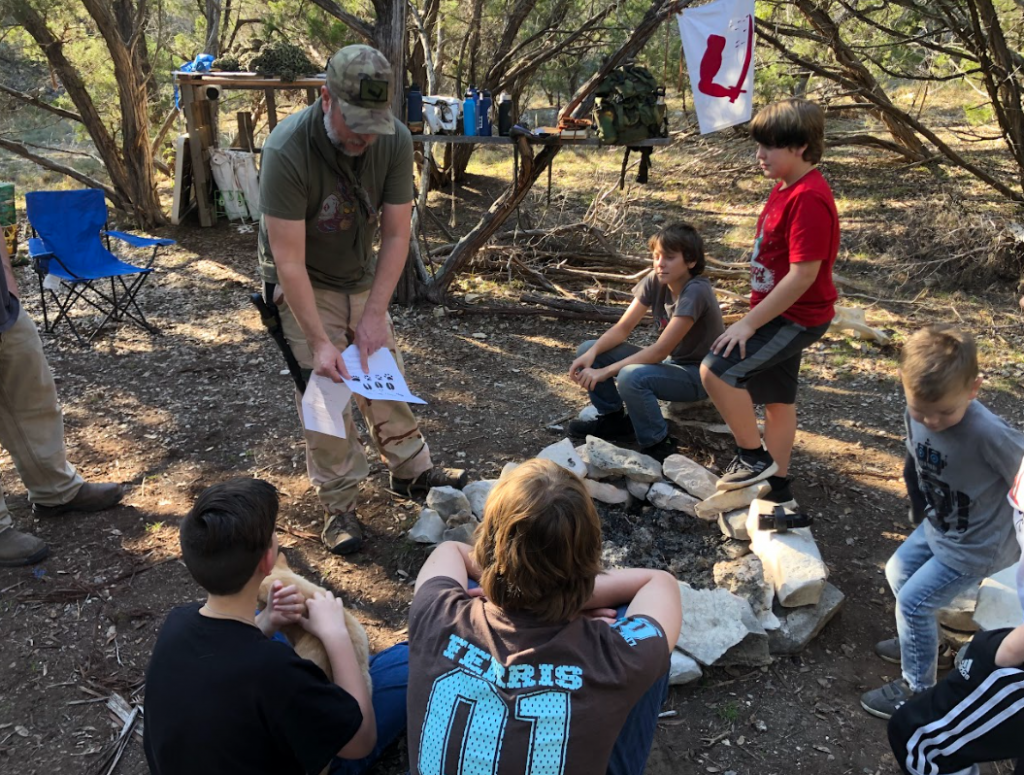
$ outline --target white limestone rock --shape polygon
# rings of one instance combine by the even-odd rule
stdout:
[[[673,649],[670,659],[669,685],[683,685],[700,679],[703,673],[698,663],[690,657],[678,649]]]
[[[627,490],[606,482],[600,482],[587,479],[583,481],[592,499],[611,505],[629,505],[632,499],[632,497]]]
[[[747,530],[751,537],[751,549],[762,561],[766,579],[773,585],[779,604],[787,608],[818,604],[829,573],[809,528],[796,528],[783,533],[761,530],[757,527],[760,502],[755,500],[751,505],[748,515]]]
[[[462,491],[466,497],[470,505],[471,511],[476,518],[482,519],[487,500],[491,492],[498,482],[498,480],[480,480],[466,485]]]
[[[718,524],[721,531],[726,537],[741,541],[749,541],[750,537],[746,527],[748,512],[745,508],[718,515]]]
[[[513,462],[509,462],[504,465],[500,474],[498,481],[502,481],[506,479],[511,472],[518,468],[520,464]]]
[[[714,565],[713,574],[716,586],[725,589],[746,600],[766,631],[778,629],[781,623],[772,610],[774,591],[772,585],[766,581],[760,559],[751,554],[735,560],[721,561]]]
[[[1017,627],[1024,623],[1024,615],[1016,586],[1016,564],[999,572],[983,580],[979,590],[976,609],[973,618],[975,623],[983,630],[990,630],[1008,627]]]
[[[695,514],[694,510],[698,502],[697,499],[670,484],[663,482],[656,482],[651,485],[647,495],[648,501],[658,508],[684,512],[691,515]]]
[[[677,647],[702,665],[731,665],[758,666],[770,663],[767,634],[746,601],[724,589],[696,590],[684,582],[680,582],[680,587],[683,621]]]
[[[973,617],[976,608],[981,581],[964,590],[946,606],[938,611],[938,618],[940,625],[952,630],[969,633],[976,632],[979,628]]]
[[[426,506],[434,510],[445,520],[461,512],[472,512],[470,503],[463,491],[449,486],[431,488],[426,499]]]
[[[712,495],[701,502],[696,509],[697,516],[708,521],[716,520],[718,514],[730,512],[739,509],[748,507],[754,500],[770,491],[770,484],[759,482],[744,488],[726,491],[717,491]]]
[[[595,466],[590,462],[586,444],[582,444],[575,447],[576,452],[587,468],[587,478],[597,481],[609,478],[609,473]]]
[[[441,541],[446,528],[445,523],[437,511],[425,507],[421,512],[416,523],[410,530],[408,534],[409,538],[418,543],[435,544]]]
[[[587,436],[586,443],[590,463],[605,472],[610,476],[624,476],[635,481],[644,482],[658,482],[662,477],[662,466],[658,461],[651,457],[632,450],[623,449],[594,436]]]
[[[776,613],[780,620],[780,628],[768,632],[769,649],[772,655],[792,655],[800,652],[819,634],[826,625],[841,609],[845,600],[843,593],[830,583],[826,583],[818,604],[788,609],[776,607]]]
[[[747,555],[751,553],[749,542],[731,539],[723,543],[721,547],[725,555],[730,559],[734,560]]]
[[[646,500],[650,489],[652,485],[645,483],[627,479],[626,482],[627,491],[635,498],[640,501]]]
[[[582,478],[587,477],[587,467],[577,454],[572,442],[567,438],[543,449],[536,457],[552,461]]]
[[[665,458],[663,465],[663,472],[665,477],[671,480],[691,495],[701,500],[711,497],[717,490],[716,486],[718,478],[713,473],[694,461],[680,454],[673,454]]]

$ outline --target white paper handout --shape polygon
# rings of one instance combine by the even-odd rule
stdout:
[[[755,0],[717,0],[695,8],[687,8],[678,15],[679,28],[701,134],[705,134],[748,121],[751,117],[754,76]]]
[[[425,401],[411,394],[391,352],[385,348],[379,349],[368,358],[368,373],[364,372],[361,365],[359,350],[355,345],[351,345],[342,352],[342,357],[352,379],[344,381],[352,392],[374,400],[400,401],[410,403],[426,404]]]
[[[346,384],[334,382],[329,378],[313,373],[309,378],[302,400],[303,422],[305,429],[341,438],[346,438],[344,412],[351,397],[352,392]]]

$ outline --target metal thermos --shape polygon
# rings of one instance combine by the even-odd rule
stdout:
[[[406,123],[412,134],[422,134],[424,125],[423,118],[423,106],[422,93],[418,85],[413,83],[410,87],[407,93],[407,110]]]
[[[513,123],[512,118],[512,100],[510,96],[507,92],[502,92],[498,99],[498,134],[501,136],[508,136]]]
[[[475,136],[477,123],[476,114],[476,104],[474,91],[471,86],[466,92],[465,98],[463,102],[463,116],[464,134],[467,136]]]
[[[491,93],[487,90],[483,90],[479,106],[479,124],[480,128],[479,135],[488,137],[492,135],[492,121],[491,117],[492,99]]]

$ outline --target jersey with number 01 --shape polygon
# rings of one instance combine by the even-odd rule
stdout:
[[[669,654],[663,628],[648,617],[630,617],[612,625],[583,618],[561,625],[546,624],[529,615],[507,613],[480,598],[471,598],[454,579],[439,577],[426,582],[416,594],[410,612],[410,678],[408,696],[410,775],[590,775],[604,772],[615,740],[634,703],[668,670]]]

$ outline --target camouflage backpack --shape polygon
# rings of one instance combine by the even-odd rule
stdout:
[[[609,73],[601,82],[595,91],[596,99],[595,112],[600,140],[604,143],[627,146],[621,167],[619,189],[623,188],[630,151],[630,144],[651,138],[668,136],[663,87],[659,87],[654,77],[646,68],[636,65],[622,65]],[[638,183],[647,184],[652,147],[638,148],[642,156],[636,179]]]
[[[659,97],[664,95],[663,87],[659,87],[654,77],[646,68],[636,65],[623,65],[613,70],[601,81],[596,90],[596,113],[600,139],[604,143],[625,145],[649,138],[667,136],[667,126],[664,103],[659,104]]]

